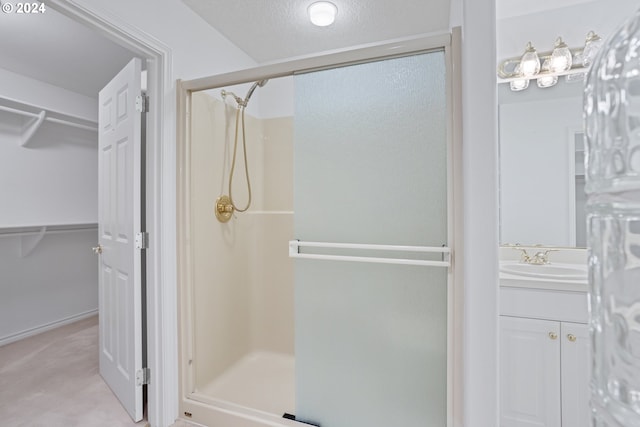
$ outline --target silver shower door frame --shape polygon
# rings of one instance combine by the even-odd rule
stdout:
[[[461,426],[463,417],[463,298],[464,294],[462,260],[463,249],[462,160],[461,31],[457,27],[450,33],[440,33],[398,40],[390,43],[373,44],[275,63],[244,70],[196,79],[177,82],[177,220],[178,288],[179,402],[179,417],[207,425],[274,427],[301,426],[298,423],[227,403],[210,400],[196,391],[192,364],[194,343],[192,310],[193,292],[192,262],[189,238],[190,232],[190,159],[191,93],[263,80],[289,76],[301,73],[434,51],[445,51],[447,106],[447,202],[448,244],[451,250],[451,265],[448,269],[447,347],[447,427]]]

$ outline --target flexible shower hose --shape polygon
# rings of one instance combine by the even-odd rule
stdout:
[[[244,212],[250,208],[252,195],[248,164],[245,131],[245,106],[239,103],[236,113],[235,135],[232,162],[229,177],[229,196],[230,202],[234,209],[239,212]],[[234,202],[232,194],[232,185],[235,169],[238,141],[238,136],[240,117],[242,122],[242,137],[245,173],[248,192],[248,200],[245,208],[241,209]]]

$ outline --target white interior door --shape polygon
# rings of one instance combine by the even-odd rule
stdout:
[[[99,359],[101,375],[135,421],[141,420],[143,415],[142,370],[143,355],[142,336],[142,254],[134,242],[136,233],[141,232],[141,175],[142,147],[141,138],[142,114],[135,108],[136,96],[141,95],[141,60],[133,59],[99,94],[99,242],[101,249],[99,283]]]

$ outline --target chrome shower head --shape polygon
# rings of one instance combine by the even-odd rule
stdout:
[[[264,79],[254,83],[248,91],[244,100],[244,106],[246,107],[247,104],[250,98],[257,87],[263,87],[268,81],[268,79]]]

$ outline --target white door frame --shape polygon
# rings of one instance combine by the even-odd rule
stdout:
[[[177,417],[178,386],[177,375],[177,328],[175,238],[176,220],[175,197],[175,158],[173,154],[175,137],[175,104],[165,99],[167,93],[171,91],[173,86],[171,49],[138,29],[105,11],[90,9],[78,4],[75,0],[49,0],[47,5],[115,42],[146,61],[148,78],[149,110],[147,114],[146,173],[146,229],[149,233],[149,246],[146,252],[146,276],[147,364],[151,372],[147,393],[148,405],[148,420],[153,427],[163,427],[172,424]]]

